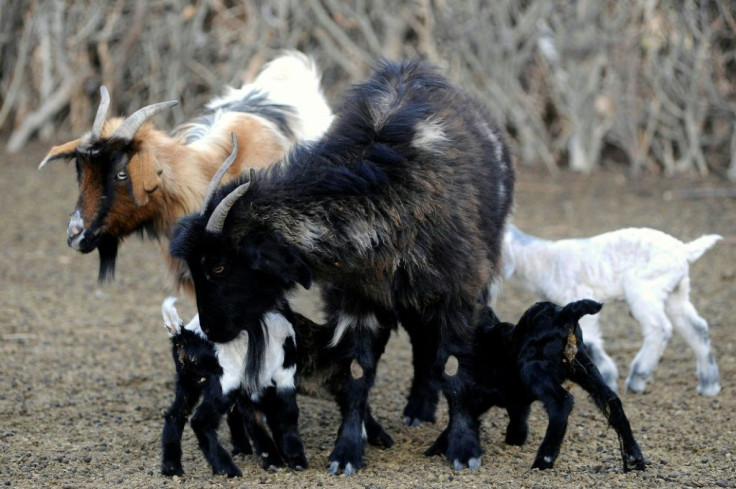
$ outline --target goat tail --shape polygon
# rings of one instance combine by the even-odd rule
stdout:
[[[690,242],[685,244],[688,262],[692,263],[699,259],[700,257],[718,241],[722,239],[722,236],[715,234],[708,235],[704,235]]]
[[[321,74],[314,60],[310,57],[298,51],[287,50],[279,57],[267,63],[253,82],[253,86],[261,89],[272,103],[287,106],[294,108],[301,123],[301,127],[294,128],[298,138],[310,140],[319,138],[332,122],[333,114],[323,95],[321,83]]]

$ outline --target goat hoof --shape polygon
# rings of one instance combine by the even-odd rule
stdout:
[[[423,400],[415,400],[410,398],[403,412],[405,419],[405,425],[414,427],[419,426],[423,422],[435,423],[436,402],[434,403]]]
[[[181,464],[173,463],[169,462],[165,462],[162,464],[161,471],[162,475],[169,476],[167,477],[179,476],[179,477],[183,476],[184,472]]]
[[[554,463],[554,459],[550,456],[543,456],[545,457],[540,457],[536,459],[532,466],[532,469],[536,468],[540,470],[545,470],[553,468]]]
[[[330,466],[328,470],[329,475],[339,475],[341,466],[340,462],[332,461]],[[346,463],[343,470],[344,475],[349,476],[355,474],[356,468],[350,463]]]
[[[717,395],[720,391],[721,387],[719,383],[705,385],[700,383],[697,390],[698,394],[705,396],[713,396]]]
[[[281,456],[277,453],[262,452],[260,455],[262,459],[262,469],[269,471],[273,471],[277,470],[281,468],[285,465],[284,461]]]
[[[646,462],[641,454],[635,455],[629,455],[624,458],[624,472],[629,472],[635,470],[642,471],[646,469]]]

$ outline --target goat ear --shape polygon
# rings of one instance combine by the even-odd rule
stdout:
[[[46,164],[53,160],[65,158],[69,158],[73,156],[77,147],[79,146],[80,139],[75,139],[64,144],[52,147],[48,153],[39,165],[38,170],[42,169]]]
[[[292,247],[266,242],[258,246],[254,246],[249,248],[246,253],[250,267],[255,270],[267,272],[275,275],[287,283],[298,283],[306,289],[311,288],[312,278],[312,273],[309,267]]]
[[[576,322],[583,316],[595,314],[599,312],[604,305],[591,299],[584,299],[567,304],[561,311],[561,316],[565,321]]]
[[[150,150],[146,148],[141,148],[130,160],[127,166],[130,180],[131,190],[136,205],[141,206],[146,205],[150,200],[149,195],[158,189],[161,182],[160,176],[163,170],[158,161]]]

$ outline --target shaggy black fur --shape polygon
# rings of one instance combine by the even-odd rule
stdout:
[[[521,445],[527,440],[529,411],[532,401],[539,400],[543,403],[549,419],[547,430],[532,467],[542,469],[551,468],[556,460],[566,431],[568,418],[573,407],[573,396],[561,384],[568,380],[575,382],[587,392],[616,431],[619,439],[624,471],[645,469],[644,459],[633,434],[619,398],[606,384],[597,368],[588,355],[578,321],[584,315],[597,313],[603,305],[591,300],[581,300],[561,307],[549,302],[539,302],[525,312],[516,326],[499,321],[490,308],[485,308],[480,317],[476,334],[474,376],[477,382],[473,392],[471,410],[478,417],[493,406],[505,407],[510,418],[506,433],[506,444]]]
[[[365,422],[368,394],[391,326],[400,320],[413,337],[416,374],[408,409],[410,418],[426,419],[433,412],[438,384],[449,401],[449,427],[427,453],[444,455],[457,466],[481,463],[477,421],[466,409],[471,385],[470,360],[474,315],[499,270],[500,243],[512,199],[514,175],[507,149],[500,133],[482,107],[423,62],[383,63],[371,78],[351,89],[328,133],[317,143],[296,148],[286,161],[256,173],[249,191],[234,204],[222,234],[204,230],[214,208],[238,183],[223,186],[204,213],[183,218],[175,230],[170,249],[173,256],[187,261],[194,279],[201,327],[212,341],[228,342],[284,300],[285,293],[297,283],[308,288],[314,279],[324,288],[330,330],[345,331],[335,342],[334,361],[341,373],[338,398],[344,418],[331,457],[331,472],[351,472],[363,464],[362,426]],[[443,368],[450,357],[460,365],[449,375]],[[360,377],[349,374],[355,362],[360,366]]]

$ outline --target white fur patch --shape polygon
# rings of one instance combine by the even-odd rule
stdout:
[[[415,148],[433,151],[441,151],[442,147],[448,140],[442,121],[430,118],[415,125],[415,135],[412,144]]]
[[[244,387],[245,383],[245,366],[248,349],[248,334],[243,330],[235,339],[226,343],[214,343],[215,353],[219,363],[223,370],[220,380],[222,391],[225,395],[234,390]]]
[[[356,316],[349,314],[341,313],[331,341],[329,344],[330,347],[335,347],[340,341],[346,330],[361,325],[373,332],[377,331],[380,325],[375,315],[371,313],[363,316]]]
[[[289,306],[293,312],[303,315],[308,319],[318,324],[323,324],[327,322],[327,316],[325,312],[325,304],[322,298],[321,289],[318,283],[314,283],[308,290],[299,285],[287,295]]]
[[[244,330],[233,340],[226,343],[215,343],[215,353],[219,363],[224,371],[220,379],[223,395],[242,387],[247,390],[250,395],[258,397],[262,389],[273,385],[278,389],[295,389],[296,364],[286,369],[283,365],[285,356],[283,345],[288,337],[294,338],[294,331],[292,325],[280,314],[271,312],[264,315],[263,324],[268,331],[268,336],[262,369],[257,379],[246,379],[246,363],[248,352],[248,335]],[[197,319],[195,328],[199,329],[198,317],[194,317]],[[195,322],[193,319],[187,329]]]

